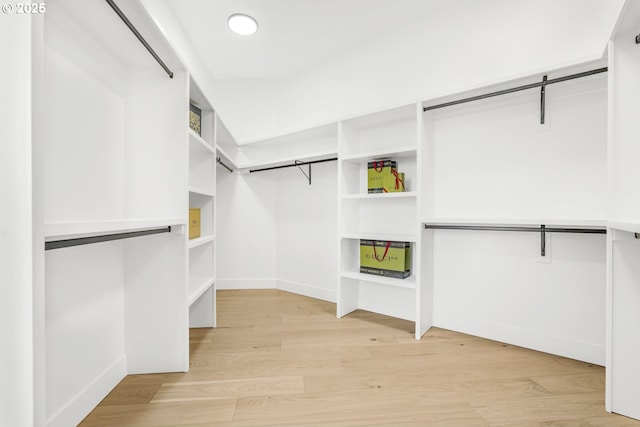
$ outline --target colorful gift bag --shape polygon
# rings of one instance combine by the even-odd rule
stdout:
[[[385,159],[387,160],[379,160],[368,162],[368,193],[380,193],[384,192],[384,183],[385,177],[389,177],[395,179],[395,177],[392,171],[396,171],[397,175],[397,163],[396,161]]]
[[[387,241],[372,240],[360,239],[360,273],[372,274],[380,276],[404,279],[411,275],[411,242]]]

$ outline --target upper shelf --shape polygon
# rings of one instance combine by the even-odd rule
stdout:
[[[377,199],[408,198],[417,198],[417,192],[413,191],[407,191],[405,192],[376,193],[367,193],[345,194],[341,197],[344,199],[362,199],[366,200]]]
[[[166,226],[185,225],[185,218],[154,218],[152,219],[133,219],[94,221],[67,222],[49,223],[45,224],[45,241],[73,238],[90,237],[95,235],[110,234],[126,232],[138,231],[146,229]]]
[[[409,158],[416,157],[417,153],[417,150],[415,146],[407,146],[403,147],[399,147],[391,149],[385,149],[352,154],[347,154],[340,156],[340,160],[347,161],[354,163],[360,163],[387,158],[397,159],[402,158]]]
[[[616,229],[630,232],[635,233],[640,233],[640,222],[622,221],[608,221],[607,223],[608,227]]]
[[[189,131],[190,151],[192,152],[206,154],[210,154],[215,155],[215,149],[210,145],[199,135],[191,129],[189,127]]]
[[[412,234],[399,234],[377,233],[343,233],[339,236],[344,239],[359,240],[368,240],[391,241],[411,242],[415,243],[417,240],[416,235]]]

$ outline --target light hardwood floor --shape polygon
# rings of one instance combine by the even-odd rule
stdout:
[[[373,426],[540,426],[587,427],[640,426],[640,422],[606,412],[604,408],[604,368],[581,362],[436,328],[431,329],[419,342],[413,338],[413,323],[362,311],[337,319],[334,304],[276,290],[218,291],[218,329],[194,329],[190,331],[191,365],[189,373],[141,375],[126,377],[84,421],[81,426]]]

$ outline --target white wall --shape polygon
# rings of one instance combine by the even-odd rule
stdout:
[[[482,2],[466,0],[406,27],[384,35],[343,53],[332,60],[280,83],[278,106],[278,130],[282,132],[354,114],[427,99],[524,75],[551,70],[565,65],[599,58],[604,51],[621,2],[604,0],[589,2],[588,8],[579,0],[567,1],[491,0]]]
[[[298,169],[291,168],[248,174],[231,174],[222,169],[218,170],[217,195],[218,199],[217,238],[217,289],[276,288],[335,302],[336,294],[337,260],[336,252],[337,218],[337,174],[335,161],[312,165],[312,186]]]
[[[605,220],[607,215],[606,198],[607,172],[607,74],[593,76],[548,86],[546,90],[546,106],[545,125],[540,124],[540,91],[528,91],[433,111],[433,172],[425,168],[425,173],[433,175],[432,215],[437,218],[498,218],[519,219],[536,218],[547,219]]]
[[[287,133],[330,122],[350,116],[415,102],[515,78],[601,58],[622,4],[622,0],[591,0],[587,7],[582,0],[553,1],[509,0],[461,1],[433,15],[339,53],[333,58],[280,80],[234,80],[212,79],[166,4],[160,1],[147,0],[150,11],[163,25],[167,35],[177,47],[205,93],[212,99],[234,137],[241,143]]]
[[[336,298],[337,258],[336,250],[337,220],[337,162],[326,162],[312,165],[312,185],[297,168],[280,169],[277,175],[277,275],[279,288],[300,294],[335,302]],[[307,166],[302,166],[303,170],[308,173]]]
[[[271,172],[248,174],[232,174],[219,167],[217,171],[216,193],[217,197],[217,289],[242,288],[272,288],[276,286],[277,220],[277,183],[275,174]]]
[[[503,221],[507,224],[532,223],[570,227],[574,223],[598,224],[606,221],[607,145],[607,105],[606,74],[547,86],[546,124],[540,125],[539,94],[516,94],[440,110],[432,114],[433,164],[433,216],[444,222],[461,218],[478,223]],[[601,365],[605,364],[606,238],[602,235],[548,233],[545,258],[540,257],[540,234],[478,231],[449,231],[435,230],[433,243],[434,325]]]
[[[605,281],[605,235],[547,234],[548,263],[540,262],[540,236],[536,233],[519,233],[476,231],[450,231],[436,230],[434,240],[434,325],[441,327],[602,365],[605,363],[605,302],[606,298]]]
[[[3,341],[0,359],[0,425],[21,427],[34,425],[34,386],[33,365],[34,361],[33,336],[32,249],[31,235],[32,231],[31,94],[31,39],[32,20],[27,16],[0,14],[0,48],[3,64],[0,68],[0,81],[4,82],[0,101],[0,115],[2,122],[0,129],[0,142],[3,154],[0,158],[0,283],[0,335]]]

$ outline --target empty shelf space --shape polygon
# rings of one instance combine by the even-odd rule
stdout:
[[[192,277],[190,279],[188,300],[188,304],[191,305],[215,283],[215,277]]]
[[[189,193],[190,193],[202,196],[213,197],[215,196],[215,190],[210,190],[205,188],[194,186],[189,186]]]
[[[189,129],[189,133],[190,149],[192,152],[196,152],[206,154],[210,154],[215,155],[215,149],[200,136],[191,129]]]

